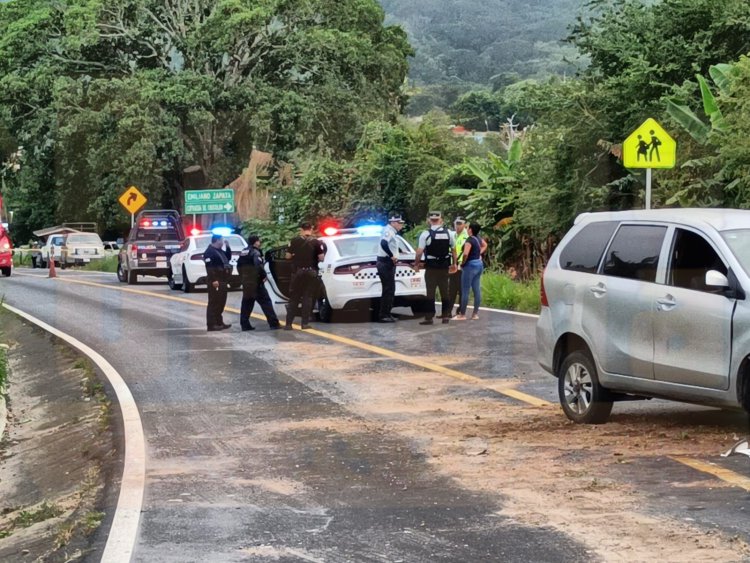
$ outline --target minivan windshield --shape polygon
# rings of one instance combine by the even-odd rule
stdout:
[[[738,230],[722,231],[721,234],[746,273],[750,276],[750,229],[736,229]]]

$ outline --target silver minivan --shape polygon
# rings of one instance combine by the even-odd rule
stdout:
[[[538,356],[541,366],[558,378],[558,394],[564,412],[571,420],[582,423],[605,423],[615,401],[656,397],[713,406],[750,409],[750,304],[747,297],[750,289],[750,211],[723,209],[665,209],[655,210],[582,214],[555,250],[542,277],[542,311],[536,327]]]

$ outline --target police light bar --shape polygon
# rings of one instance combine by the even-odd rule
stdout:
[[[171,223],[171,221],[161,219],[157,219],[151,220],[146,219],[146,220],[141,221],[140,226],[146,228],[167,228]]]
[[[202,231],[200,229],[196,228],[192,228],[189,232],[190,232],[191,236],[198,236],[200,235]]]
[[[385,226],[379,225],[365,225],[357,228],[356,230],[358,234],[365,236],[372,236],[381,235]]]
[[[232,228],[228,227],[216,227],[211,229],[211,233],[215,235],[225,236],[229,236],[233,234],[234,230]]]
[[[323,229],[323,233],[327,236],[333,236],[339,233],[339,229],[337,227],[329,226],[330,227],[326,227]]]

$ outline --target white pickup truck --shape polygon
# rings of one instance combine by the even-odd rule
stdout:
[[[68,266],[85,264],[95,260],[101,259],[105,256],[103,243],[98,235],[94,233],[76,232],[64,234],[56,234],[50,235],[41,250],[42,268],[49,267],[50,259],[54,260],[55,265],[64,269]]]
[[[64,239],[64,234],[55,234],[49,236],[41,250],[41,264],[42,268],[49,268],[50,260],[54,260],[56,266],[61,266],[62,250]]]

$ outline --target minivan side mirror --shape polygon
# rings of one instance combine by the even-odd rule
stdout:
[[[706,272],[705,281],[706,286],[710,287],[719,288],[729,288],[729,283],[728,279],[725,275],[718,271],[714,270],[710,270]]]

